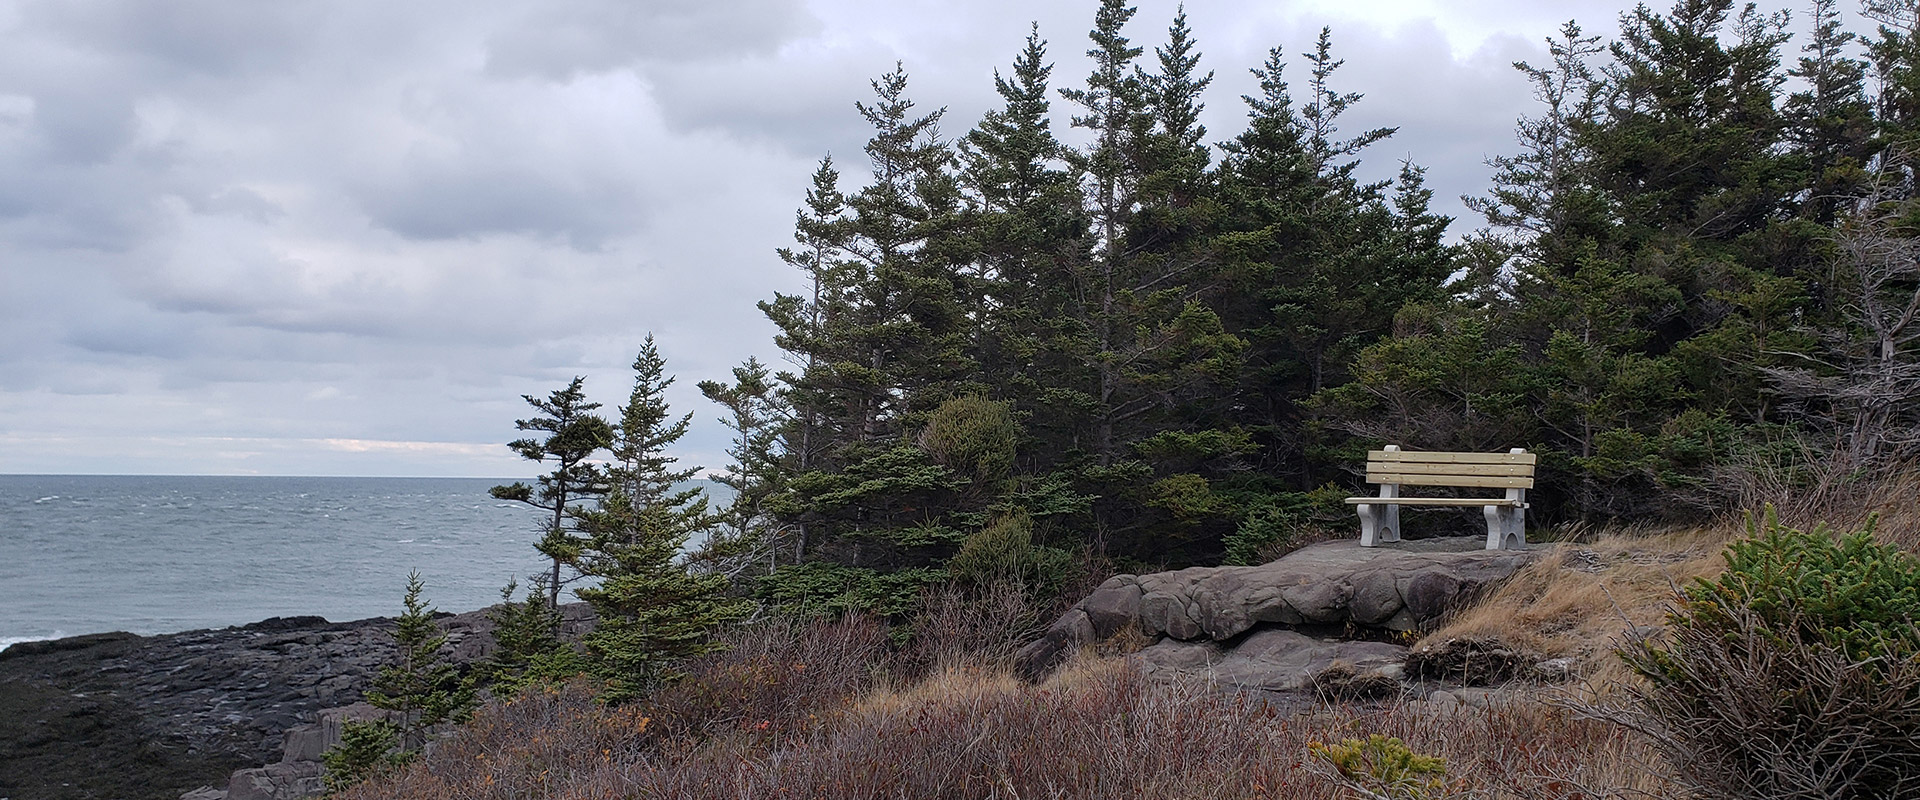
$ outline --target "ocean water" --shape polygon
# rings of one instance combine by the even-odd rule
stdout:
[[[421,478],[0,475],[0,647],[19,641],[120,630],[148,634],[243,624],[274,616],[319,615],[337,621],[398,614],[408,572],[418,569],[425,580],[424,598],[442,611],[467,611],[497,602],[502,585],[543,570],[543,559],[532,547],[542,520],[537,509],[488,497],[487,489],[510,479]],[[709,492],[726,487],[700,482]]]

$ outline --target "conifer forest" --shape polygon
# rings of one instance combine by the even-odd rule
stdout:
[[[1340,498],[1356,489],[1367,448],[1493,451],[1522,446],[1541,455],[1533,526],[1697,518],[1728,511],[1740,487],[1763,481],[1804,487],[1873,473],[1913,456],[1920,434],[1920,22],[1910,4],[1868,0],[1866,35],[1846,29],[1834,0],[1789,17],[1722,0],[1682,0],[1665,12],[1639,6],[1606,38],[1570,21],[1551,37],[1548,60],[1520,64],[1536,100],[1464,221],[1434,214],[1420,163],[1401,162],[1391,181],[1358,178],[1396,129],[1351,130],[1344,115],[1364,98],[1343,84],[1337,39],[1325,29],[1307,52],[1274,51],[1252,69],[1259,91],[1236,99],[1208,94],[1214,74],[1183,13],[1150,38],[1125,0],[1103,0],[1092,22],[1086,76],[1056,73],[1059,44],[1034,31],[992,78],[1002,104],[964,132],[912,87],[906,66],[877,77],[855,108],[872,128],[862,159],[823,158],[801,198],[785,260],[804,288],[760,301],[784,361],[745,360],[727,380],[700,383],[736,434],[722,479],[738,496],[713,510],[668,487],[686,474],[661,455],[685,429],[664,407],[665,363],[649,340],[624,422],[600,422],[575,385],[535,404],[548,439],[515,443],[524,455],[564,466],[517,496],[553,512],[545,551],[559,564],[612,563],[591,532],[623,514],[684,537],[710,530],[690,564],[777,609],[902,615],[929,585],[1009,576],[1044,590],[1092,559],[1127,570],[1258,561],[1306,531],[1354,526]],[[1198,123],[1204,103],[1243,105],[1243,128],[1212,132]],[[1475,521],[1434,511],[1421,525],[1467,527]],[[591,453],[616,453],[614,475],[593,471]]]

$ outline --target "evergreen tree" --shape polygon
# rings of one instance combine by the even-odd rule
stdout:
[[[323,770],[322,777],[324,789],[329,793],[341,791],[404,764],[408,760],[402,752],[395,752],[400,733],[393,724],[384,720],[365,721],[353,720],[342,724],[339,742],[322,753]]]
[[[685,434],[690,416],[672,418],[664,393],[674,380],[665,373],[665,363],[649,335],[634,362],[635,381],[610,448],[618,462],[609,470],[610,490],[600,507],[579,514],[590,539],[577,561],[582,572],[599,580],[598,585],[575,592],[595,609],[598,622],[584,640],[598,674],[608,682],[607,700],[618,701],[640,696],[676,677],[671,662],[717,649],[710,637],[715,628],[744,616],[750,604],[724,596],[729,582],[723,575],[692,575],[677,560],[689,537],[711,526],[706,500],[698,488],[674,489],[697,472],[697,468],[675,469],[676,460],[665,452]]]
[[[737,580],[745,574],[771,572],[777,565],[783,550],[792,547],[791,562],[798,563],[803,545],[792,535],[794,531],[775,516],[774,500],[783,493],[793,461],[782,447],[782,434],[792,420],[791,410],[766,366],[752,357],[732,371],[733,382],[703,381],[698,385],[704,396],[727,409],[728,415],[721,420],[734,434],[728,452],[733,461],[716,480],[734,490],[732,502],[716,515],[719,523],[694,555],[694,564]]]
[[[899,68],[873,82],[875,101],[855,105],[875,131],[865,150],[873,168],[871,182],[838,204],[828,203],[831,175],[819,174],[798,234],[819,257],[793,258],[817,280],[816,303],[781,297],[765,308],[782,333],[776,340],[804,367],[798,375],[784,375],[799,437],[798,469],[777,501],[785,518],[799,528],[801,547],[843,564],[891,568],[927,560],[926,546],[953,542],[961,535],[942,520],[956,483],[911,443],[910,433],[975,370],[968,343],[978,341],[959,270],[964,248],[954,246],[960,194],[951,170],[952,151],[937,133],[941,111],[920,115],[906,95],[907,75]]]
[[[397,716],[398,748],[405,753],[415,752],[425,743],[428,730],[442,722],[463,720],[472,710],[474,688],[442,654],[448,640],[433,620],[434,610],[420,597],[424,581],[415,570],[409,576],[403,601],[405,610],[397,619],[393,634],[396,650],[393,660],[376,675],[366,696],[368,702]]]
[[[546,576],[536,575],[533,579],[524,600],[516,603],[513,596],[518,584],[513,580],[501,590],[502,602],[488,611],[487,618],[494,626],[492,633],[496,646],[484,668],[490,690],[497,694],[508,694],[530,683],[561,680],[585,672],[585,666],[573,644],[561,637],[561,613],[547,601]]]
[[[612,442],[612,430],[606,421],[592,413],[600,404],[586,402],[583,387],[584,379],[576,376],[567,386],[542,399],[527,394],[522,398],[541,415],[515,422],[518,430],[546,432],[545,439],[519,439],[508,445],[524,458],[540,463],[555,462],[554,470],[537,478],[538,489],[519,482],[490,489],[494,498],[525,503],[548,512],[542,539],[535,547],[553,562],[548,584],[550,605],[556,607],[563,582],[562,566],[577,559],[584,540],[569,531],[568,518],[582,509],[581,502],[604,495],[609,489],[598,466],[587,459]]]
[[[1811,11],[1813,31],[1796,68],[1788,73],[1806,86],[1789,98],[1783,111],[1789,121],[1793,150],[1803,159],[1808,193],[1802,204],[1801,215],[1823,226],[1833,226],[1841,210],[1866,190],[1867,168],[1877,150],[1872,111],[1865,87],[1866,63],[1846,55],[1848,46],[1859,40],[1855,33],[1844,30],[1836,0],[1814,0]]]

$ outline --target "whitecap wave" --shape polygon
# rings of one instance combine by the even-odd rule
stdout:
[[[33,501],[34,504],[43,504],[60,498],[58,495],[52,495],[39,498]],[[0,638],[0,641],[4,641],[4,638]]]
[[[57,630],[50,634],[31,636],[0,636],[0,652],[15,644],[27,642],[54,640],[68,637],[65,632]]]

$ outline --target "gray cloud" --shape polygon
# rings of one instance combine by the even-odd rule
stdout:
[[[850,188],[860,183],[865,129],[852,104],[869,96],[867,81],[904,60],[921,108],[948,107],[944,133],[956,138],[992,106],[991,73],[1011,62],[1034,19],[1051,45],[1057,87],[1081,81],[1093,3],[901,0],[605,0],[560,4],[504,0],[386,4],[0,0],[0,471],[525,474],[504,447],[527,394],[544,394],[577,374],[610,406],[624,394],[636,342],[652,331],[680,378],[669,399],[697,419],[681,454],[687,463],[721,466],[726,436],[693,384],[720,377],[748,354],[779,361],[754,302],[799,282],[777,259],[816,159],[832,151]],[[1402,154],[1427,165],[1443,211],[1462,213],[1453,195],[1483,189],[1485,156],[1508,150],[1513,120],[1530,102],[1506,61],[1540,57],[1540,42],[1568,14],[1606,32],[1624,3],[1532,4],[1502,0],[1465,7],[1428,0],[1360,4],[1306,0],[1288,4],[1189,3],[1207,65],[1219,74],[1205,120],[1218,140],[1239,130],[1248,68],[1279,44],[1298,61],[1322,23],[1334,25],[1344,88],[1366,93],[1347,126],[1401,125],[1401,133],[1368,156],[1368,169],[1387,176]],[[1149,47],[1161,41],[1174,1],[1145,2],[1129,34]],[[1055,101],[1056,127],[1069,137],[1066,104]]]
[[[729,60],[740,56],[770,53],[792,38],[817,31],[817,22],[794,0],[739,0],[718,4],[703,0],[657,0],[641,3],[617,1],[537,6],[515,15],[512,23],[487,38],[487,71],[499,76],[567,80],[583,72],[604,71],[645,61],[662,62]]]

